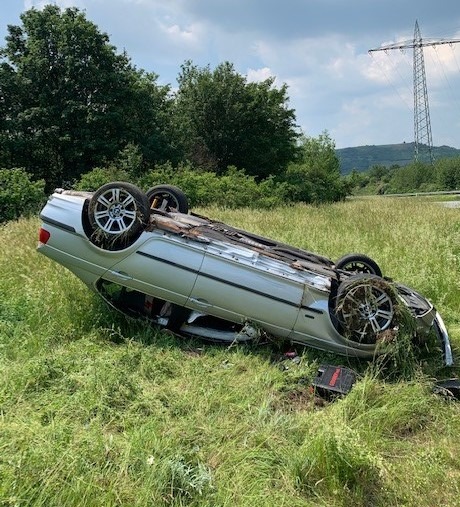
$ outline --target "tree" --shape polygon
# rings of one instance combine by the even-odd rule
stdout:
[[[458,157],[450,159],[445,158],[440,160],[436,162],[435,167],[437,175],[437,179],[440,189],[445,190],[460,190],[460,158]]]
[[[56,5],[48,5],[41,11],[33,9],[21,14],[22,26],[9,26],[5,47],[0,54],[3,60],[0,67],[0,108],[1,148],[9,165],[25,166],[36,177],[46,179],[48,188],[73,180],[91,168],[113,159],[127,143],[141,144],[148,157],[154,158],[156,154],[152,147],[159,139],[164,140],[158,133],[168,115],[161,110],[168,107],[166,101],[169,90],[156,87],[154,75],[139,72],[132,66],[126,54],[117,54],[108,37],[74,7],[61,11]],[[141,126],[138,122],[143,112],[145,118]]]
[[[335,143],[326,131],[317,138],[305,136],[300,140],[300,152],[298,161],[289,165],[283,178],[290,186],[290,193],[292,201],[301,201],[309,203],[317,203],[332,202],[344,199],[349,191],[349,183],[340,177],[340,162],[335,149]]]
[[[392,175],[390,182],[390,192],[400,193],[422,191],[432,191],[437,189],[436,184],[436,175],[432,165],[430,164],[419,161],[415,161],[405,166],[396,169]]]
[[[156,83],[158,78],[156,74],[133,70],[130,77],[130,97],[125,105],[126,109],[125,124],[126,129],[122,141],[123,149],[135,145],[139,148],[143,158],[145,166],[170,161],[177,163],[179,159],[179,153],[176,147],[177,141],[172,119],[174,99],[171,95],[169,86],[160,86]]]
[[[270,78],[260,83],[248,83],[245,77],[238,74],[230,62],[219,64],[213,72],[209,66],[201,69],[187,61],[181,68],[181,72],[178,78],[179,87],[176,97],[176,125],[185,158],[198,165],[221,174],[231,165],[245,170],[249,174],[261,178],[280,172],[295,157],[297,133],[295,127],[295,115],[293,110],[287,107],[287,88],[285,84],[280,89],[274,88],[274,79]]]

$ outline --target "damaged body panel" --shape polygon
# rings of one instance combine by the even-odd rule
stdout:
[[[262,237],[198,215],[190,214],[184,194],[175,187],[164,185],[151,189],[146,193],[127,183],[113,182],[93,193],[56,190],[41,212],[42,225],[38,251],[66,267],[115,308],[129,315],[146,318],[155,324],[185,336],[197,336],[221,342],[248,341],[264,334],[317,348],[355,357],[371,358],[375,355],[381,333],[398,326],[395,304],[403,304],[409,309],[421,333],[428,332],[434,327],[443,346],[446,363],[453,363],[448,334],[441,318],[431,303],[413,290],[382,277],[376,262],[363,255],[350,254],[336,262],[322,256]]]

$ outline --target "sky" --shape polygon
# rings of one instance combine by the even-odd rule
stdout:
[[[305,135],[316,137],[327,130],[337,148],[414,142],[413,49],[371,52],[367,50],[402,41],[413,41],[416,20],[424,41],[460,39],[460,0],[450,0],[288,0],[53,0],[61,8],[76,7],[86,13],[86,17],[106,33],[119,52],[126,51],[135,66],[158,75],[158,83],[177,88],[177,77],[184,62],[189,59],[197,66],[214,68],[221,62],[230,61],[238,73],[255,82],[274,76],[276,86],[288,85],[289,106],[296,111],[297,124]],[[439,45],[423,48],[433,144],[460,148],[460,43]],[[8,24],[21,25],[20,14],[31,8],[41,9],[49,1],[35,0],[2,0],[0,11],[0,46],[4,45]]]

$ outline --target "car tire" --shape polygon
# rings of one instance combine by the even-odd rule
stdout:
[[[186,214],[189,210],[188,204],[188,200],[185,193],[178,187],[171,185],[159,185],[149,189],[146,193],[151,209],[157,209],[168,212],[175,211]]]
[[[342,283],[339,287],[336,299],[335,310],[335,315],[341,327],[342,334],[349,340],[364,344],[376,344],[378,339],[385,336],[381,333],[391,333],[395,325],[397,299],[395,295],[395,291],[389,282],[378,276],[370,274],[357,274]]]
[[[102,186],[92,195],[88,207],[88,217],[92,232],[89,239],[98,247],[109,250],[120,250],[129,246],[141,235],[149,221],[150,213],[150,208],[147,196],[137,186],[124,182],[113,182]]]
[[[380,277],[382,276],[382,272],[380,267],[374,260],[367,256],[362,254],[352,253],[353,254],[348,254],[342,257],[337,261],[335,265],[336,269],[342,270],[355,273],[370,274],[376,275]]]

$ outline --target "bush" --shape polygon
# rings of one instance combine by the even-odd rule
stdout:
[[[422,191],[428,191],[439,190],[436,185],[436,174],[432,165],[421,162],[415,162],[396,169],[390,181],[389,190],[390,193],[404,193]]]
[[[460,159],[459,157],[451,159],[444,159],[440,160],[436,163],[437,175],[438,182],[441,189],[446,190],[456,190],[460,189]]]
[[[121,168],[121,170],[128,174],[130,174],[134,177],[139,177],[144,171],[144,162],[142,152],[139,146],[131,143],[128,143],[123,150],[120,151],[118,157],[116,161],[116,165]]]
[[[82,175],[82,176],[73,186],[75,190],[84,191],[95,191],[103,185],[115,181],[130,181],[130,176],[126,171],[112,166],[106,168],[96,168],[89,172]]]
[[[21,216],[28,216],[38,212],[40,208],[46,200],[45,191],[44,193],[45,184],[45,180],[32,181],[29,174],[23,168],[14,168],[10,169],[0,169],[0,223],[19,218]]]
[[[175,170],[169,163],[159,166],[142,177],[138,183],[142,188],[147,189],[160,184],[170,184],[178,186],[186,193],[191,207],[214,205],[230,208],[250,207],[255,208],[268,208],[284,204],[286,196],[286,186],[282,184],[276,184],[273,178],[269,178],[257,184],[253,176],[249,176],[242,170],[230,167],[225,174],[219,176],[212,172],[195,170],[190,166],[181,166]]]
[[[101,186],[112,181],[130,181],[146,191],[157,185],[170,184],[181,188],[186,194],[191,207],[215,205],[227,208],[252,208],[267,209],[301,201],[318,204],[343,200],[349,192],[349,184],[338,173],[309,168],[304,165],[291,165],[283,176],[271,177],[256,182],[255,176],[250,176],[243,170],[230,166],[223,175],[198,169],[186,163],[174,168],[170,162],[157,166],[136,179],[134,172],[125,167],[121,169],[112,166],[108,168],[96,168],[92,171],[83,175],[74,186],[75,190],[94,191]]]
[[[305,164],[290,164],[287,169],[283,178],[286,186],[289,190],[290,197],[293,202],[301,202],[317,204],[335,202],[344,200],[349,191],[349,185],[345,179],[340,177],[338,172],[332,171],[319,167],[310,167]]]

